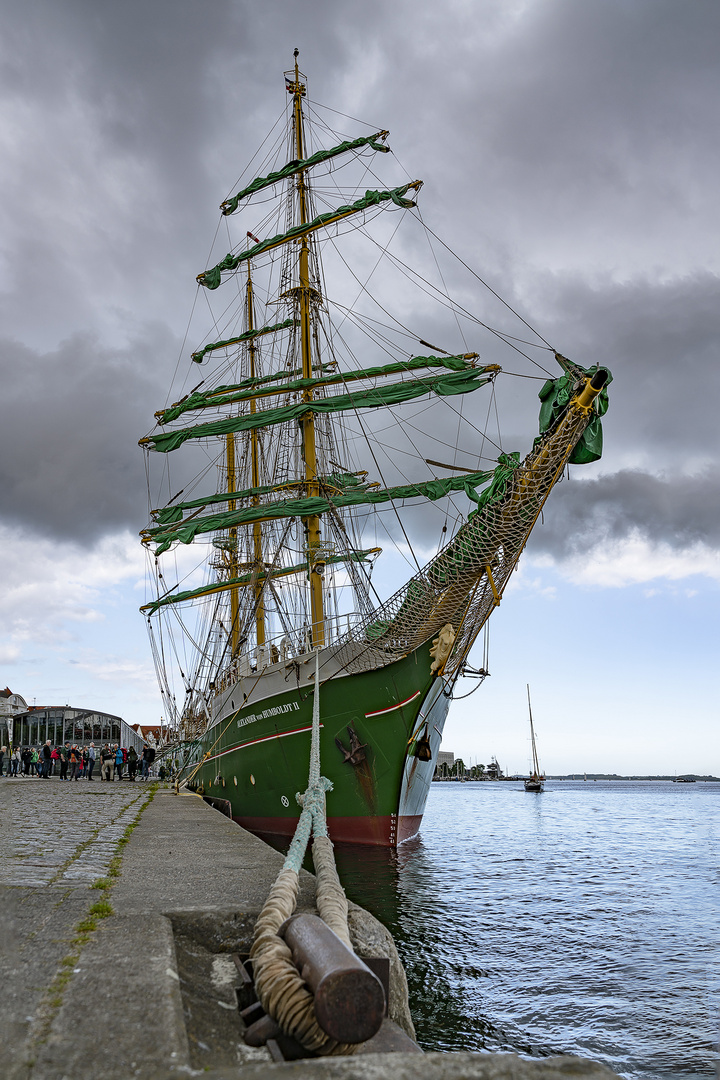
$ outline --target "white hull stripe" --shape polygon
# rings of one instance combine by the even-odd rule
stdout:
[[[411,702],[421,695],[421,691],[418,691],[407,699],[387,708],[364,714],[366,718],[369,718],[385,714],[403,707]]]
[[[236,751],[271,740],[282,738],[296,734],[311,731],[312,725],[296,729],[290,731],[277,733],[237,745],[227,750],[204,759],[203,764],[220,758]],[[320,728],[325,727],[321,722]]]

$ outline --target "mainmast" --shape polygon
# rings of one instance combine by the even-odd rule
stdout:
[[[311,642],[313,647],[323,647],[325,637],[322,564],[319,558],[321,550],[319,515],[303,518],[305,532],[310,584],[311,626]],[[303,379],[312,379],[312,361],[310,316],[311,292],[309,265],[309,243],[307,234],[303,234],[300,240],[298,289]],[[317,466],[314,414],[309,411],[301,420],[302,448],[305,471],[304,476],[306,497],[317,497],[320,493]],[[302,99],[306,92],[306,87],[300,80],[297,49],[295,49],[294,81],[287,88],[293,95],[293,110],[296,158],[300,162],[304,156]],[[297,173],[296,185],[298,196],[300,225],[308,224],[307,191],[304,169]],[[302,402],[310,402],[313,398],[312,387],[306,387],[302,393]]]
[[[256,641],[258,647],[264,646],[266,640],[265,607],[263,597],[263,590],[262,531],[260,521],[253,524],[253,555],[254,559],[253,572],[255,580],[254,594],[255,602]],[[259,453],[259,437],[258,430],[254,428],[250,433],[251,469],[251,483],[253,488],[258,488],[260,484]],[[250,264],[248,260],[248,268],[246,288],[247,318],[248,331],[254,331],[254,300]],[[250,377],[253,381],[257,377],[256,346],[254,338],[250,336],[249,343]],[[255,414],[257,406],[254,395],[250,401],[249,410],[251,415]],[[252,504],[258,507],[260,500],[256,493],[252,499]]]

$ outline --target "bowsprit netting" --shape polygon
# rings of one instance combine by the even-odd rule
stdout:
[[[522,463],[518,454],[501,455],[492,483],[478,496],[478,508],[441,552],[372,615],[343,638],[339,654],[346,671],[353,672],[382,667],[436,636],[448,622],[456,633],[453,648],[443,670],[450,677],[458,674],[481,628],[499,602],[504,589],[549,494],[590,425],[598,422],[594,401],[609,375],[603,369],[587,380],[554,425],[536,440],[535,446]]]

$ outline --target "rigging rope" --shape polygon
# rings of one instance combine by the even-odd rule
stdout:
[[[301,814],[283,866],[256,921],[251,952],[256,992],[265,1010],[282,1028],[309,1049],[322,1056],[353,1054],[357,1044],[337,1043],[320,1028],[315,1015],[313,996],[294,964],[290,948],[278,934],[279,929],[295,910],[299,886],[299,872],[312,833],[312,854],[317,880],[316,898],[319,916],[352,951],[347,922],[348,904],[335,867],[332,845],[327,833],[325,797],[333,784],[320,773],[319,650],[316,650],[315,680],[308,787],[304,793],[296,795]]]

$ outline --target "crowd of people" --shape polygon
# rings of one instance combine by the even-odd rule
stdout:
[[[9,754],[6,746],[0,747],[0,776],[5,775],[10,778],[30,778],[45,779],[58,775],[60,781],[94,780],[93,774],[97,764],[100,781],[112,782],[116,780],[122,781],[126,775],[127,779],[134,782],[139,771],[140,779],[145,780],[149,777],[155,758],[155,747],[145,747],[139,756],[134,746],[127,748],[114,744],[106,743],[97,748],[93,742],[82,746],[68,742],[54,746],[50,739],[39,746],[14,747]]]

